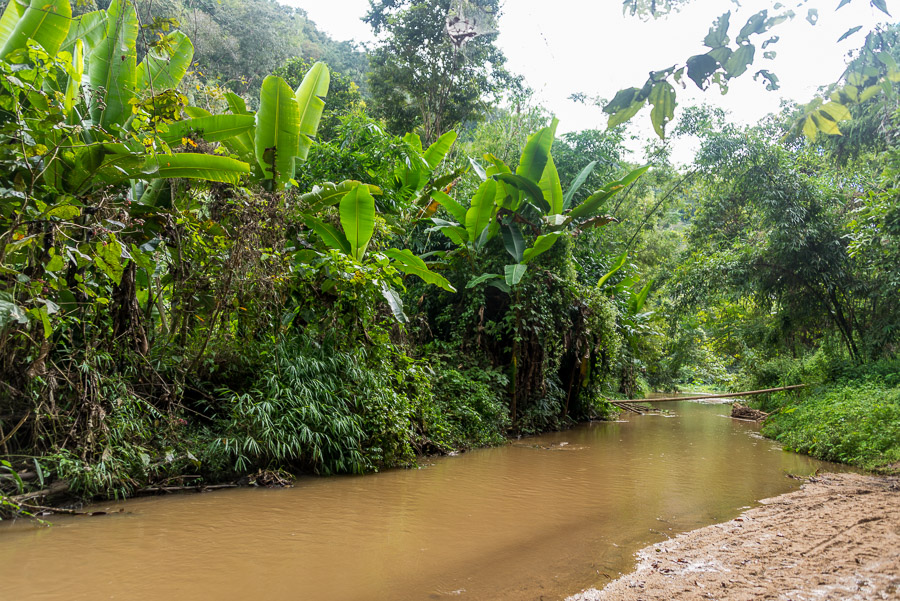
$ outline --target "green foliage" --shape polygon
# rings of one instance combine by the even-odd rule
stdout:
[[[808,454],[826,460],[852,464],[867,469],[895,471],[900,460],[900,389],[873,382],[858,382],[853,384],[814,389],[798,398],[786,398],[778,402],[779,411],[767,420],[762,433],[781,442],[787,449]]]
[[[311,469],[319,473],[360,473],[368,467],[362,452],[364,434],[361,414],[363,398],[352,387],[364,385],[363,373],[355,356],[302,343],[278,347],[266,363],[270,364],[246,393],[227,393],[224,404],[228,411],[222,416],[221,435],[214,440],[211,452],[215,453],[219,446],[232,463],[235,473],[246,473],[258,468]]]
[[[366,105],[358,85],[347,76],[337,71],[331,71],[331,76],[327,102],[319,128],[320,138],[325,141],[333,140],[338,134],[338,129],[341,123],[341,118],[363,109]],[[293,57],[273,71],[273,75],[283,78],[290,87],[297,88],[314,65],[308,60],[300,57]]]
[[[512,85],[512,79],[504,67],[506,59],[496,45],[496,32],[488,31],[467,41],[462,47],[456,47],[446,32],[451,0],[403,1],[379,1],[373,2],[365,20],[371,24],[376,34],[386,33],[383,40],[370,56],[371,71],[369,78],[374,114],[386,122],[389,131],[396,133],[421,129],[423,139],[429,143],[446,131],[482,113],[484,96],[498,95]],[[495,20],[499,13],[499,2],[495,0],[480,0],[472,4]]]

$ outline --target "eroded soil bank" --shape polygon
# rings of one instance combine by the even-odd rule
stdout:
[[[794,601],[900,599],[900,478],[845,474],[828,474],[810,479],[800,490],[765,500],[760,507],[749,510],[734,520],[688,532],[665,542],[647,547],[638,553],[638,565],[634,571],[617,579],[601,590],[591,589],[570,597],[566,601],[723,600],[777,599]]]

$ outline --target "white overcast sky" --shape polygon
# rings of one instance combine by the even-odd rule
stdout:
[[[649,71],[663,69],[703,51],[702,40],[716,16],[731,9],[731,40],[750,15],[773,4],[764,0],[744,0],[740,7],[732,0],[695,0],[682,11],[649,23],[623,16],[619,0],[506,0],[503,5],[498,43],[508,58],[508,69],[523,75],[538,96],[538,101],[560,118],[560,132],[605,127],[606,117],[599,108],[580,105],[567,99],[575,91],[610,99],[620,88],[643,85]],[[770,69],[780,78],[781,90],[768,93],[761,82],[754,82],[750,73],[731,82],[729,94],[723,96],[714,88],[701,93],[689,80],[687,89],[678,91],[679,106],[705,102],[726,108],[736,122],[751,123],[778,109],[783,98],[806,102],[813,98],[818,87],[836,81],[843,71],[847,52],[860,46],[871,26],[891,19],[864,0],[853,0],[851,4],[835,11],[838,0],[811,0],[797,10],[798,17],[773,29],[780,41],[766,49],[778,51],[776,60],[764,60],[757,44],[757,58],[751,70]],[[369,26],[360,20],[368,10],[369,0],[279,0],[304,9],[319,28],[337,40],[375,41]],[[648,111],[636,115],[642,136],[651,132]],[[852,26],[863,25],[863,30],[838,44],[837,39]],[[805,19],[809,8],[818,8],[818,22],[814,27]],[[675,155],[679,161],[690,159],[684,148]],[[900,12],[900,1],[889,2],[888,7]],[[787,6],[797,1],[781,0]]]

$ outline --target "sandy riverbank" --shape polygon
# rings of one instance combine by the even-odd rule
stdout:
[[[734,520],[685,533],[665,542],[645,548],[638,553],[638,564],[634,571],[619,578],[601,590],[591,589],[570,597],[566,601],[746,600],[773,599],[786,601],[900,599],[900,478],[867,476],[855,474],[828,474],[813,478],[798,491],[762,501],[762,505],[746,512]]]

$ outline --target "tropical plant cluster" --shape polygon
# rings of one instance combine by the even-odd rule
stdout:
[[[633,398],[651,390],[815,383],[820,395],[768,398],[767,409],[781,408],[765,431],[794,450],[877,468],[896,462],[896,355],[900,318],[892,299],[899,287],[896,27],[870,34],[831,100],[845,109],[841,135],[802,127],[810,107],[792,106],[755,127],[739,129],[709,107],[654,109],[660,131],[700,140],[693,166],[673,167],[664,141],[649,144],[646,165],[627,161],[628,124],[557,135],[558,121],[509,74],[489,28],[464,44],[444,38],[460,2],[373,1],[368,21],[387,37],[366,68],[357,49],[333,44],[300,14],[267,2],[200,2],[191,12],[174,0],[149,6],[130,0],[74,6],[67,0],[10,0],[0,19],[0,476],[0,516],[27,510],[28,493],[52,490],[87,499],[221,482],[247,482],[260,470],[298,474],[358,473],[414,464],[424,455],[503,443],[509,436],[532,434],[614,414],[611,398]],[[245,26],[249,12],[271,20],[287,10],[296,27],[279,33]],[[851,427],[816,430],[822,412]],[[279,38],[269,54],[250,50],[274,35]],[[709,34],[725,45],[728,19]],[[497,2],[483,1],[477,8],[497,17]],[[666,90],[662,78],[652,88],[651,105]],[[847,100],[848,88],[879,91]]]

